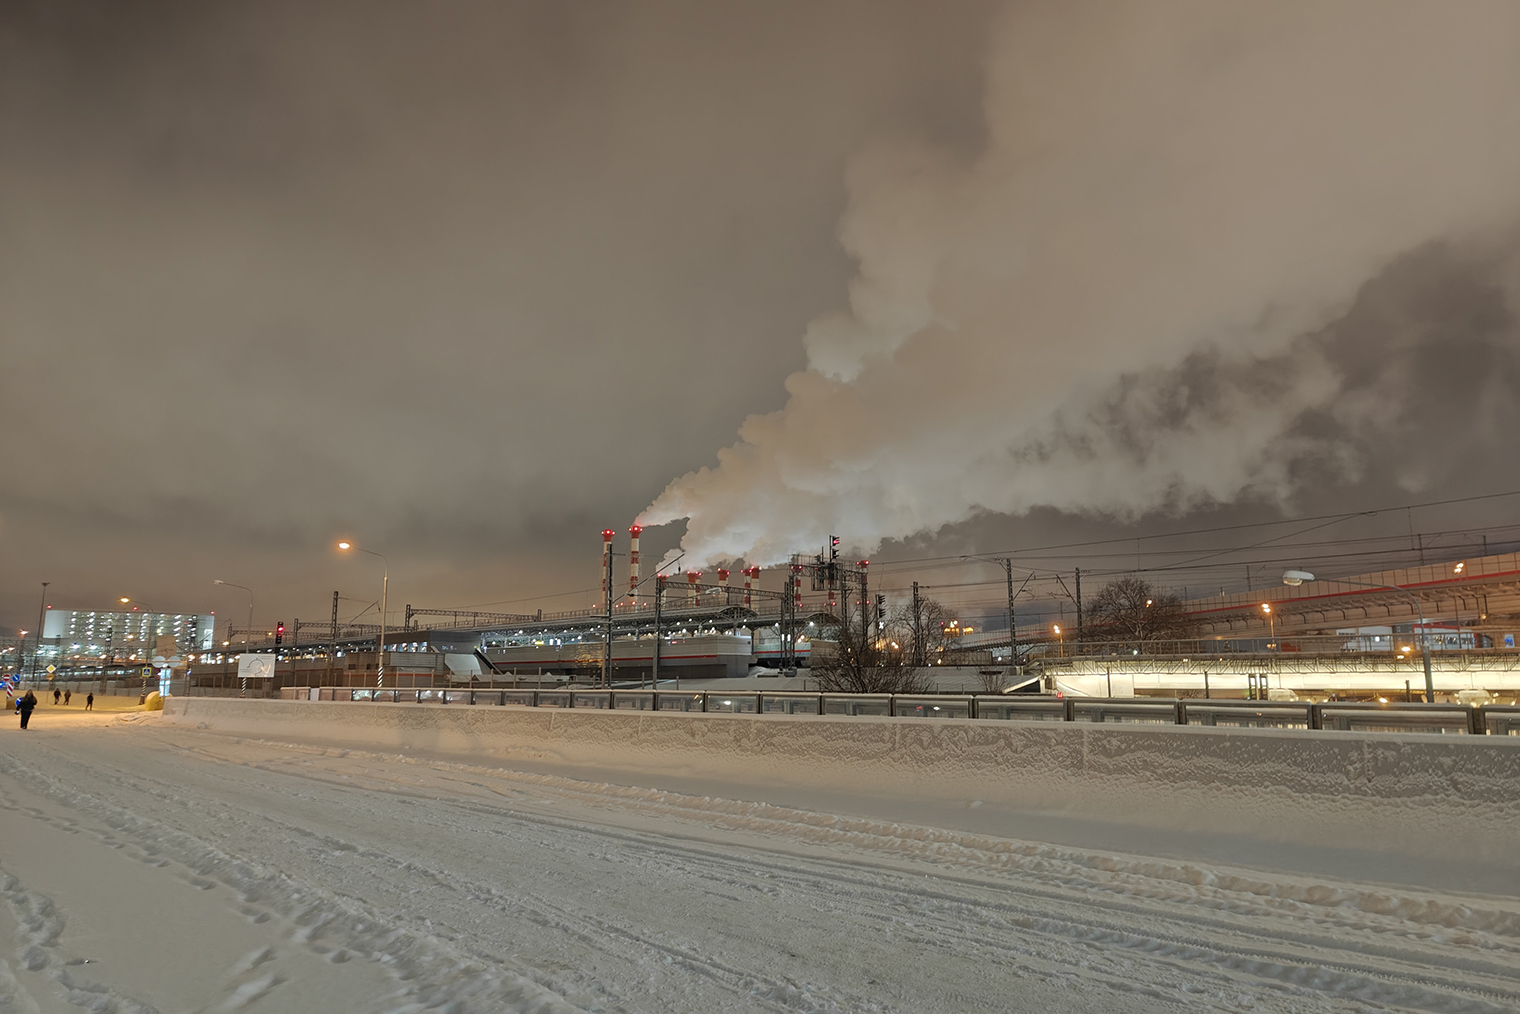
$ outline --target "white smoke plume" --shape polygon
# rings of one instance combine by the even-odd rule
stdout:
[[[868,551],[882,540],[932,531],[987,511],[1017,513],[1039,506],[1128,517],[1153,508],[1288,493],[1290,463],[1307,450],[1290,431],[1305,411],[1335,411],[1341,377],[1303,338],[1347,311],[1360,286],[1403,254],[1431,241],[1470,241],[1514,224],[1520,205],[1520,3],[1283,0],[1267,2],[1049,2],[1014,4],[999,21],[991,46],[985,97],[988,143],[970,163],[920,143],[885,142],[854,161],[840,240],[859,265],[846,310],[814,320],[805,337],[809,368],[788,378],[785,408],[749,418],[716,464],[676,479],[640,519],[648,526],[688,518],[685,565],[740,558],[763,564],[820,544],[831,532]],[[1178,381],[1196,361],[1211,363],[1207,396]]]

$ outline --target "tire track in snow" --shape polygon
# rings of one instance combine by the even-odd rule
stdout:
[[[1520,1005],[1520,994],[1503,986],[1513,978],[1513,965],[1466,959],[1459,962],[1466,978],[1426,966],[1420,982],[1410,982],[1410,967],[1427,963],[1428,939],[1418,946],[1362,947],[1360,957],[1374,956],[1389,959],[1375,963],[1314,960],[1329,942],[1324,935],[1298,934],[1304,948],[1286,952],[1281,946],[1266,948],[1249,938],[1225,949],[1203,937],[1164,937],[1138,932],[1108,917],[1076,918],[1069,911],[1059,919],[1005,905],[1020,930],[1139,950],[1153,956],[1247,975],[1290,993],[1330,995],[1431,1011],[1501,1011]],[[552,785],[561,796],[577,796],[608,806],[610,796],[623,808],[700,809],[718,825],[796,838],[901,853],[905,830],[916,842],[930,844],[936,861],[969,868],[998,866],[992,854],[986,838],[794,811],[762,804],[740,804],[536,776],[506,775],[498,770],[390,757],[390,762],[442,771],[468,770],[470,787],[495,791],[478,779],[484,774]],[[1261,900],[1283,901],[1275,886],[1256,877],[1222,876],[1198,867],[1088,853],[1058,870],[1057,854],[1069,859],[1074,852],[1011,842],[1002,844],[1039,857],[1038,872],[1046,879],[1138,897],[1148,895],[1197,906],[1199,893],[1179,894],[1174,886],[1187,880],[1207,879],[1209,891],[1245,900],[1222,903],[1236,913],[1261,914]],[[1365,931],[1369,914],[1403,936],[1431,922],[1431,911],[1451,922],[1466,919],[1465,931],[1485,930],[1495,933],[1500,945],[1509,945],[1516,923],[1514,912],[1475,912],[1471,906],[1437,904],[1427,899],[1394,899],[1382,892],[1293,885],[1297,897],[1286,899],[1292,905],[1316,907],[1319,923],[1344,914],[1323,902],[1352,900],[1352,912],[1339,920]],[[752,811],[725,825],[734,805],[769,811],[759,818]],[[1124,875],[1099,886],[1088,873],[1094,870]],[[423,783],[415,778],[393,780],[394,787],[415,792]],[[1382,913],[1371,913],[1354,903],[1381,898]],[[1242,928],[1213,919],[1206,928],[1242,933]],[[688,850],[680,858],[687,867],[702,857]],[[1171,918],[1203,924],[1195,915],[1185,912]],[[1399,912],[1427,915],[1417,920],[1395,918]],[[1144,908],[1131,905],[1125,911],[1154,916]],[[475,812],[500,814],[504,811],[477,808]],[[1489,989],[1473,989],[1474,977]],[[948,922],[936,931],[954,933]],[[468,802],[449,802],[453,807],[470,807]],[[1324,900],[1311,900],[1317,890]]]
[[[123,775],[94,760],[65,758],[108,806],[129,801],[170,829],[188,827],[225,849],[230,838],[246,836],[254,855],[274,855],[284,841],[298,842],[304,884],[323,879],[335,896],[375,911],[394,896],[403,899],[391,924],[439,937],[479,961],[523,941],[521,919],[565,942],[591,969],[534,971],[534,978],[570,988],[603,985],[585,1003],[607,1010],[632,1010],[657,995],[661,1010],[914,1010],[907,993],[844,984],[840,966],[786,948],[828,947],[829,935],[812,924],[883,940],[874,953],[907,956],[875,976],[903,978],[915,962],[958,962],[956,973],[931,984],[965,1010],[1000,1009],[1004,987],[1047,984],[1110,1009],[1179,1009],[1492,1011],[1517,1009],[1514,905],[1079,850],[725,799],[697,797],[463,764],[138,728],[131,733],[162,758]],[[753,916],[756,926],[727,941],[705,941],[639,894],[663,887]],[[522,873],[475,859],[491,849],[522,858]],[[632,980],[652,968],[666,980],[641,992]],[[997,968],[1004,981],[978,984],[978,964]],[[799,977],[777,976],[775,965],[817,969]],[[631,897],[614,896],[619,877],[636,884]]]

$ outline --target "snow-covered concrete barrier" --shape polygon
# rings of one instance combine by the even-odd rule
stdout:
[[[530,762],[574,769],[588,778],[657,786],[659,776],[721,781],[736,786],[789,786],[871,797],[986,806],[1000,811],[1281,842],[1335,847],[1520,869],[1520,737],[1498,737],[958,720],[729,715],[394,704],[258,701],[221,698],[171,698],[164,712],[168,722],[244,736],[387,751],[430,753],[483,762]]]

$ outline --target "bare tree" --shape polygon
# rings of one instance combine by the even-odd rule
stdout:
[[[917,665],[933,665],[940,654],[953,645],[953,639],[947,632],[952,615],[941,603],[929,598],[920,598],[918,602],[918,616],[914,616],[911,602],[894,609],[888,624],[888,632]]]
[[[1093,621],[1088,633],[1104,640],[1119,642],[1138,649],[1145,645],[1165,641],[1183,641],[1197,639],[1198,623],[1187,613],[1183,600],[1176,594],[1155,589],[1146,581],[1136,576],[1129,576],[1109,582],[1092,600],[1089,614]]]
[[[932,687],[926,669],[914,664],[911,642],[911,626],[904,627],[902,615],[895,616],[884,629],[873,629],[871,623],[863,633],[859,622],[851,623],[847,611],[834,633],[835,649],[824,657],[814,656],[810,661],[810,668],[822,691],[837,693],[924,693]]]

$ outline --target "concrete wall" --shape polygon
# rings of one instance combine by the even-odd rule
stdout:
[[[167,721],[226,733],[382,750],[416,750],[490,763],[545,762],[600,780],[659,786],[661,777],[718,780],[736,786],[735,798],[755,798],[742,787],[800,787],[908,802],[982,804],[1010,814],[1049,815],[1144,828],[1234,836],[1244,840],[1326,846],[1520,869],[1520,738],[1012,722],[785,716],[730,716],[430,705],[262,701],[213,698],[171,698],[164,711]]]

